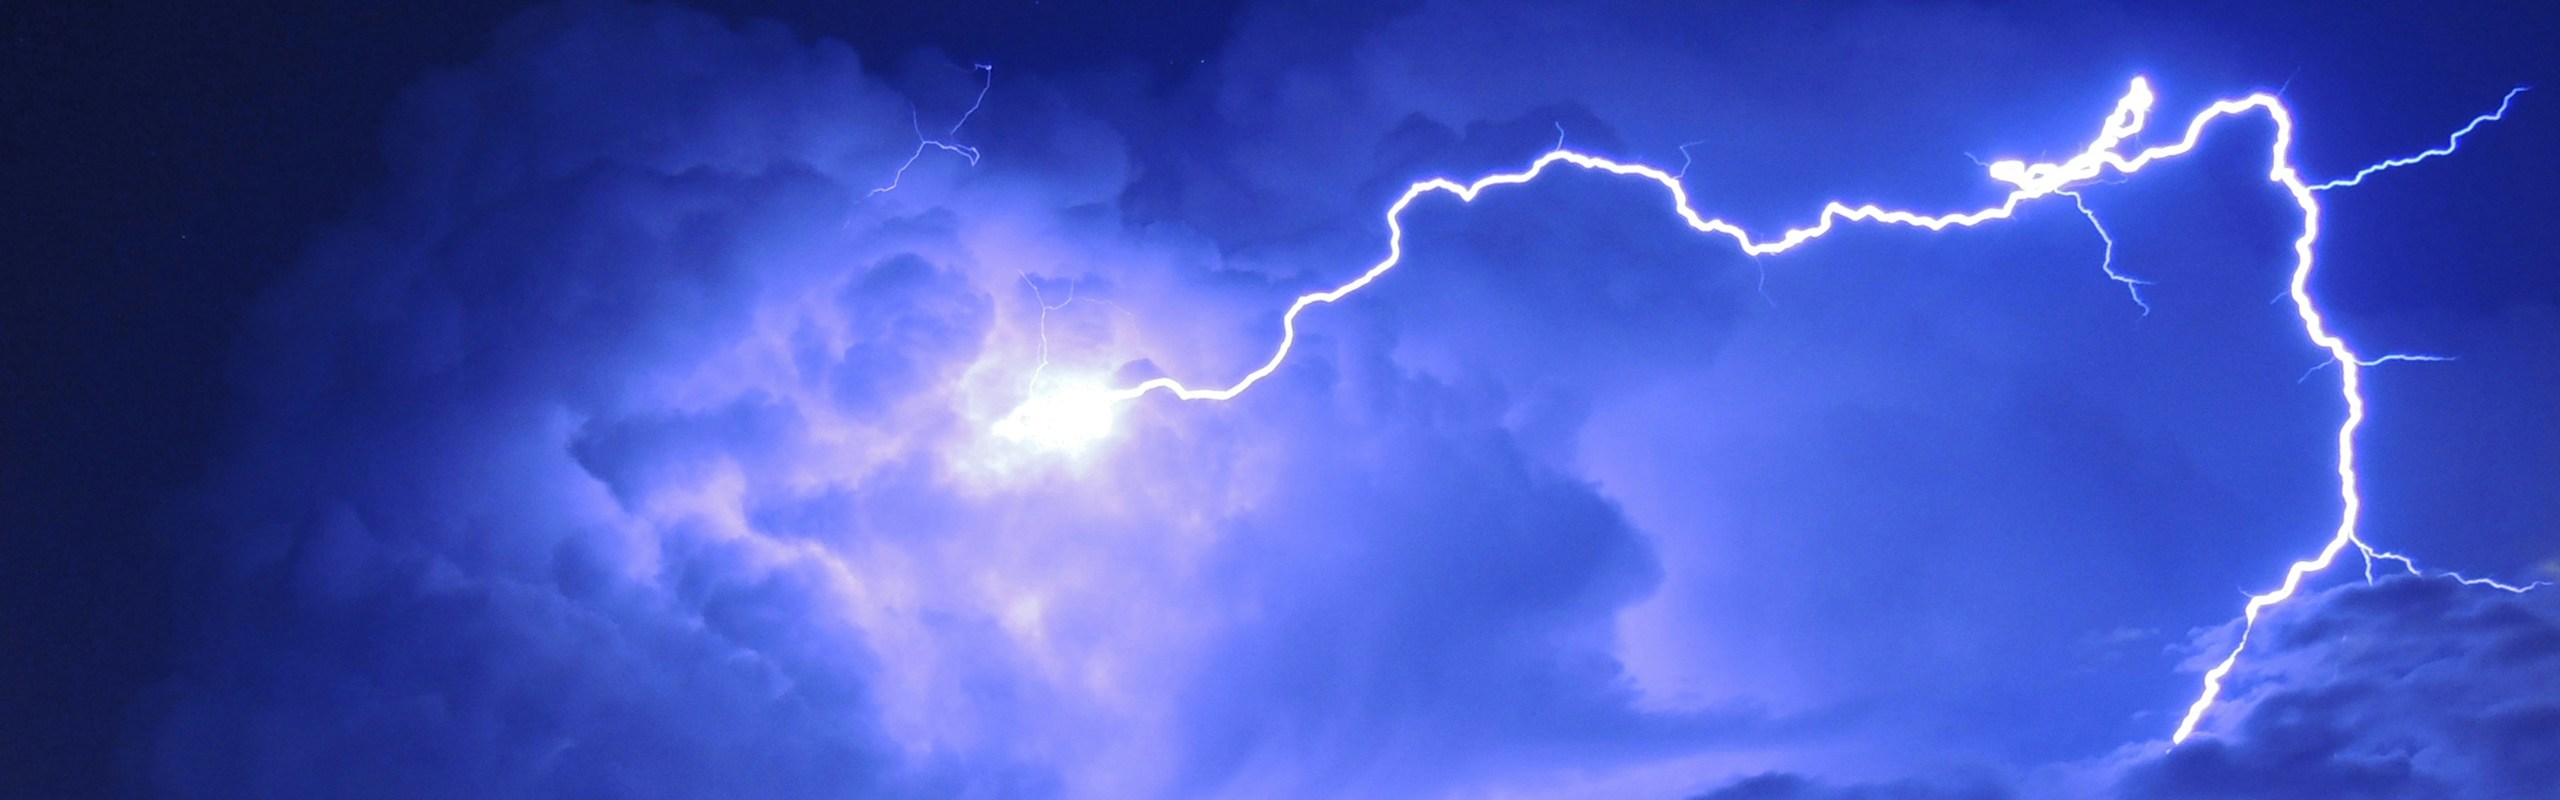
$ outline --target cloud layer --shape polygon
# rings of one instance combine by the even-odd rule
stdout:
[[[2121,196],[2128,242],[2203,217],[2222,224],[2119,256],[2159,266],[2161,314],[2143,319],[2095,269],[2085,221],[2064,210],[1955,246],[1874,234],[1787,265],[1755,263],[1683,234],[1644,189],[1582,176],[1416,214],[1395,301],[1327,307],[1286,368],[1232,404],[1134,403],[1091,451],[1040,453],[989,432],[1037,384],[1234,375],[1260,360],[1286,298],[1376,259],[1382,202],[1417,175],[1500,167],[1553,141],[1644,151],[1697,127],[1734,140],[1768,119],[1801,149],[1896,155],[1982,129],[1934,122],[1895,135],[1813,121],[1749,81],[1700,87],[1700,103],[1755,121],[1706,121],[1651,106],[1655,88],[1622,83],[1690,52],[1519,8],[1479,17],[1434,6],[1339,27],[1278,7],[1249,13],[1221,64],[1157,98],[1123,75],[1009,76],[959,135],[987,158],[904,157],[966,109],[976,72],[926,54],[881,77],[839,43],[678,8],[580,4],[529,11],[478,61],[423,80],[386,136],[393,176],[270,294],[236,367],[245,390],[227,460],[201,494],[193,654],[152,718],[146,780],[169,796],[1382,797],[1560,794],[1790,798],[2002,797],[2048,785],[2137,796],[2264,796],[2290,770],[2376,797],[2533,792],[2555,711],[2524,687],[2560,669],[2547,607],[2413,580],[2339,589],[2287,617],[2210,740],[2163,756],[2115,745],[2165,734],[2186,627],[2227,617],[2230,597],[2184,590],[2257,580],[2324,510],[2321,391],[2294,383],[2301,348],[2262,306],[2281,208],[2251,195],[2163,210],[2181,187],[2244,185],[2251,167],[2212,163]],[[1750,24],[1836,44],[1854,77],[1920,58],[1969,63],[1878,30],[1981,30],[1986,53],[2045,50],[2000,19],[1865,10],[1824,21],[1774,14]],[[1970,168],[1775,167],[1738,157],[1698,164],[1734,194],[1842,175],[1944,189]],[[1480,39],[1526,28],[1560,31],[1529,50],[1624,59],[1549,75],[1481,54]],[[1912,115],[1890,84],[1822,101]],[[1934,98],[1979,90],[1989,69],[1932,76]],[[1735,210],[1792,222],[1793,188]],[[1695,71],[1763,52],[1737,39]],[[2229,551],[2233,566],[2165,554]]]

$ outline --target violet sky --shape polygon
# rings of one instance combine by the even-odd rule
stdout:
[[[1267,3],[1059,27],[1043,45],[1033,5],[974,5],[1010,36],[946,35],[971,20],[764,4],[560,3],[476,16],[447,56],[404,72],[355,136],[370,171],[290,223],[293,244],[226,313],[196,457],[151,495],[169,652],[99,710],[114,793],[142,797],[1791,798],[2560,798],[2560,601],[2338,567],[2270,616],[2196,740],[2166,743],[2246,599],[2320,546],[2335,520],[2335,377],[2282,301],[2296,212],[2264,179],[2269,124],[2226,122],[2192,156],[2084,192],[2149,311],[2100,270],[2106,243],[2066,201],[1973,231],[1857,230],[1756,260],[1682,227],[1651,184],[1577,173],[1408,213],[1405,264],[1353,299],[1307,312],[1291,361],[1227,403],[1133,402],[1102,441],[1063,455],[991,435],[1036,370],[1061,382],[1225,384],[1267,355],[1290,297],[1336,285],[1384,255],[1383,208],[1413,180],[1515,169],[1556,143],[1678,169],[1701,208],[1762,232],[1805,223],[1827,198],[1946,211],[1997,201],[1975,158],[2057,158],[2083,146],[2134,74],[2161,94],[2155,143],[2211,100],[2280,88],[2301,122],[2298,158],[2315,180],[2424,147],[2550,69],[2550,11],[2278,8],[2245,12],[2114,4]],[[2560,97],[2533,90],[2456,154],[2329,193],[2317,294],[2359,350],[2452,356],[2370,370],[2365,535],[2426,565],[2517,582],[2560,578],[2560,265],[2551,257]],[[923,130],[981,156],[928,149],[900,174]],[[56,777],[31,796],[76,796],[92,783]]]

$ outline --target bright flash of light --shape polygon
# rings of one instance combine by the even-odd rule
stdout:
[[[2025,203],[2057,195],[2067,197],[2106,236],[2079,192],[2104,178],[2129,176],[2154,163],[2193,151],[2210,123],[2228,117],[2263,113],[2275,126],[2267,179],[2285,191],[2302,213],[2287,293],[2307,339],[2338,368],[2345,415],[2335,433],[2335,470],[2342,510],[2334,531],[2315,556],[2290,564],[2278,588],[2251,596],[2244,609],[2240,636],[2227,655],[2204,675],[2201,689],[2172,736],[2172,744],[2185,742],[2214,703],[2263,612],[2295,596],[2305,579],[2330,567],[2351,546],[2363,559],[2368,581],[2375,561],[2389,561],[2417,575],[2425,575],[2409,557],[2375,548],[2357,535],[2362,507],[2355,440],[2368,412],[2362,389],[2365,369],[2392,360],[2429,360],[2418,356],[2362,357],[2330,329],[2310,290],[2322,211],[2316,192],[2353,186],[2375,173],[2453,153],[2466,133],[2501,117],[2522,88],[2509,91],[2496,111],[2473,119],[2440,148],[2377,163],[2340,180],[2306,183],[2291,160],[2295,126],[2291,111],[2272,93],[2217,101],[2191,119],[2179,140],[2126,154],[2119,148],[2144,129],[2156,99],[2147,81],[2137,76],[2105,120],[2098,135],[2074,157],[2056,162],[1995,161],[1986,165],[1989,177],[2013,187],[2001,202],[1978,210],[1932,215],[1875,206],[1827,202],[1813,223],[1763,239],[1732,223],[1697,213],[1679,174],[1562,148],[1543,153],[1522,171],[1485,175],[1468,184],[1438,177],[1411,184],[1384,214],[1389,233],[1387,257],[1344,284],[1297,297],[1283,315],[1279,344],[1263,363],[1225,387],[1193,388],[1171,378],[1154,378],[1128,388],[1039,395],[997,424],[999,434],[1040,442],[1082,444],[1109,432],[1114,406],[1160,390],[1183,400],[1223,401],[1236,397],[1279,369],[1297,341],[1299,315],[1310,307],[1336,302],[1370,285],[1403,260],[1403,214],[1418,198],[1442,192],[1470,204],[1487,188],[1529,183],[1557,164],[1649,181],[1667,191],[1671,208],[1693,231],[1729,237],[1747,256],[1778,254],[1830,233],[1842,221],[1899,225],[1938,231],[2011,218]],[[2519,593],[2541,584],[2518,586],[2446,572],[2434,576]],[[2137,304],[2142,281],[2114,271],[2110,238],[2105,273],[2134,291]]]
[[[1019,406],[993,426],[993,430],[999,437],[1052,450],[1071,451],[1079,450],[1107,436],[1113,429],[1122,399],[1114,392],[1098,385],[1072,385],[1045,391]]]

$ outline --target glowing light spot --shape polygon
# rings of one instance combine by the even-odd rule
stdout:
[[[1108,436],[1114,429],[1120,401],[1118,394],[1093,384],[1063,387],[1032,397],[994,425],[993,430],[999,437],[1052,450],[1079,450]]]

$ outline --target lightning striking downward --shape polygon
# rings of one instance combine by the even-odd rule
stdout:
[[[2370,165],[2348,177],[2316,184],[2307,182],[2291,161],[2294,116],[2278,97],[2263,92],[2216,102],[2192,118],[2178,141],[2125,154],[2118,149],[2144,129],[2156,100],[2147,80],[2136,77],[2105,120],[2097,137],[2073,158],[2048,164],[2006,160],[1985,164],[1990,177],[2013,187],[1999,204],[1971,211],[1933,215],[1869,205],[1826,204],[1813,224],[1789,229],[1773,239],[1758,238],[1737,225],[1697,213],[1679,174],[1557,147],[1541,155],[1522,171],[1485,175],[1468,184],[1438,177],[1411,184],[1384,214],[1389,233],[1387,256],[1345,284],[1297,297],[1282,316],[1280,343],[1264,363],[1225,387],[1195,388],[1163,376],[1118,390],[1083,387],[1034,396],[995,426],[999,436],[1036,442],[1089,441],[1108,429],[1117,406],[1161,390],[1183,400],[1228,401],[1275,372],[1286,361],[1297,339],[1299,315],[1310,307],[1336,302],[1368,286],[1402,262],[1404,242],[1403,214],[1418,198],[1444,192],[1470,204],[1487,188],[1529,183],[1559,164],[1650,181],[1667,191],[1674,211],[1693,231],[1730,237],[1746,255],[1779,254],[1828,234],[1842,221],[1901,225],[1937,231],[2008,219],[2025,203],[2057,195],[2070,198],[2109,244],[2108,277],[2126,285],[2140,305],[2142,281],[2116,272],[2112,263],[2113,242],[2076,191],[2111,174],[2129,176],[2154,163],[2193,151],[2211,122],[2261,112],[2275,125],[2267,179],[2287,192],[2301,212],[2302,226],[2293,244],[2295,257],[2287,291],[2306,337],[2340,370],[2339,392],[2347,412],[2336,433],[2336,472],[2342,509],[2336,528],[2316,556],[2291,563],[2277,589],[2251,596],[2243,611],[2241,633],[2229,653],[2204,675],[2201,690],[2172,736],[2172,744],[2185,742],[2217,698],[2263,612],[2293,597],[2307,577],[2326,570],[2351,546],[2363,558],[2368,582],[2376,561],[2394,562],[2412,574],[2427,575],[2409,557],[2375,548],[2357,534],[2362,508],[2355,440],[2368,412],[2362,388],[2364,369],[2392,360],[2431,360],[2414,356],[2362,357],[2329,328],[2309,289],[2322,212],[2316,193],[2353,186],[2378,173],[2455,152],[2464,136],[2504,115],[2525,86],[2508,91],[2495,111],[2475,117],[2440,147]],[[2446,572],[2434,576],[2511,592],[2525,592],[2541,583],[2519,586]]]

